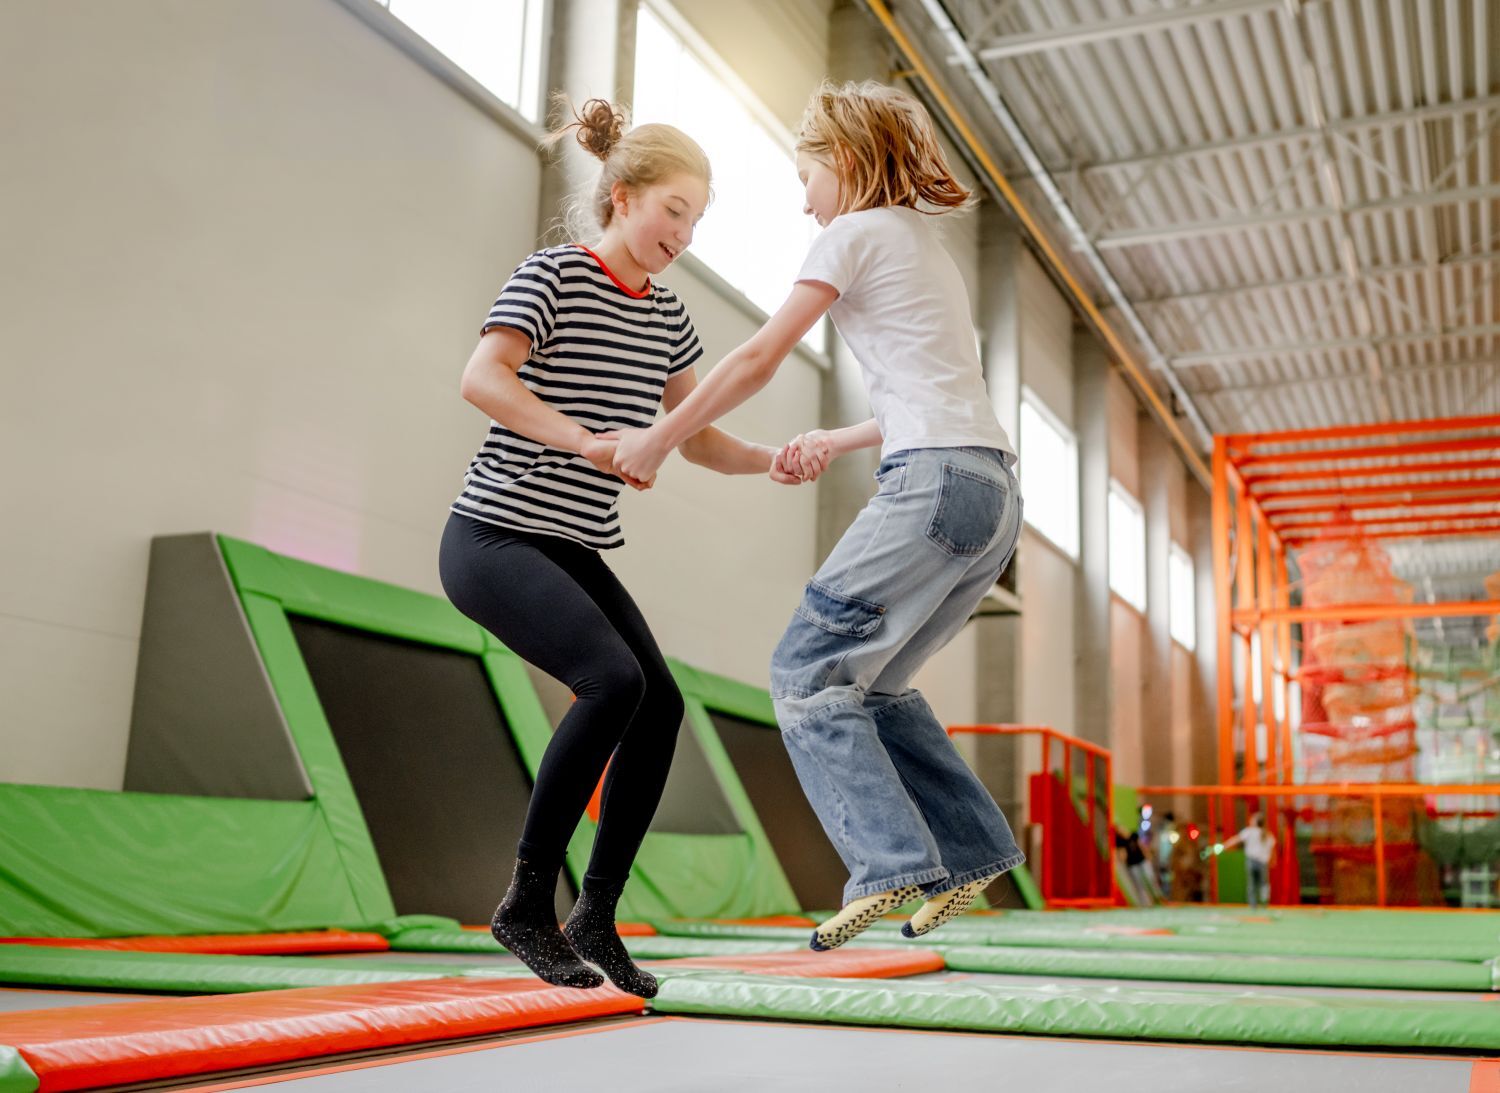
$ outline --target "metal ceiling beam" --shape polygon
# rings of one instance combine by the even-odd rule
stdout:
[[[1369,381],[1368,373],[1362,371],[1331,375],[1309,376],[1226,385],[1210,389],[1199,389],[1192,392],[1197,396],[1213,397],[1223,394],[1235,395],[1266,391],[1341,384]],[[1500,368],[1500,362],[1494,357],[1459,361],[1431,362],[1409,365],[1387,366],[1387,372],[1393,380],[1428,373],[1439,373],[1479,367]]]
[[[1433,330],[1415,331],[1370,337],[1361,336],[1313,341],[1291,342],[1247,347],[1239,349],[1198,352],[1177,355],[1172,358],[1177,367],[1189,367],[1258,359],[1285,354],[1324,352],[1461,337],[1486,337],[1500,335],[1500,323]]]
[[[1090,174],[1133,169],[1149,169],[1214,154],[1271,147],[1295,141],[1306,141],[1322,135],[1318,129],[1299,127],[1264,134],[1250,135],[1090,163],[1058,165],[1050,168],[1054,174],[1064,175],[1076,172]],[[1385,129],[1408,123],[1434,121],[1475,112],[1486,112],[1500,107],[1500,94],[1429,106],[1419,107],[1382,114],[1341,119],[1328,122],[1327,130],[1344,137],[1370,128]]]
[[[1246,283],[1236,286],[1137,299],[1135,303],[1137,307],[1145,307],[1206,302],[1226,297],[1237,297],[1252,292],[1292,289],[1346,280],[1343,270],[1284,279]],[[1474,265],[1500,264],[1500,251],[1471,254],[1458,254],[1439,259],[1435,265],[1438,270]],[[1366,277],[1377,278],[1423,272],[1434,264],[1426,261],[1419,260],[1387,265],[1365,267]]]
[[[1159,11],[1102,20],[1046,30],[1024,32],[1003,36],[972,50],[977,57],[986,61],[1134,36],[1180,26],[1232,18],[1277,7],[1281,0],[1209,0]],[[963,51],[956,50],[948,59],[950,65],[961,66],[964,62]]]
[[[1336,219],[1342,217],[1500,198],[1500,184],[1408,194],[1340,208],[1329,206],[1251,214],[1219,219],[1158,225],[1144,228],[1123,229],[1097,237],[1092,242],[1095,247],[1106,250],[1203,238],[1272,226]]]

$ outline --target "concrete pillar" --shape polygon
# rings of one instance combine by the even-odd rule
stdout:
[[[1173,482],[1183,471],[1170,443],[1149,415],[1142,412],[1138,419],[1138,453],[1146,538],[1147,602],[1144,632],[1146,639],[1141,653],[1142,685],[1142,770],[1146,783],[1168,784],[1173,776],[1172,730],[1173,724],[1173,696],[1172,643],[1170,631],[1169,568]]]
[[[1108,389],[1111,368],[1105,348],[1089,330],[1075,326],[1073,344],[1074,424],[1079,456],[1080,555],[1076,573],[1075,618],[1075,734],[1096,743],[1110,746],[1112,700],[1107,505],[1109,476]]]
[[[548,58],[547,87],[565,92],[576,106],[595,96],[626,106],[632,101],[638,0],[554,0]],[[589,187],[597,176],[599,162],[568,139],[544,165],[538,215],[538,237],[557,244],[573,237],[562,219],[568,199]],[[546,114],[548,129],[573,120],[550,107]]]
[[[1019,290],[1022,243],[1005,215],[992,203],[986,201],[978,211],[980,238],[980,276],[976,311],[986,385],[1003,428],[1016,444],[1020,394],[1020,351]],[[1020,616],[1013,614],[987,614],[976,619],[976,715],[984,722],[1016,722],[1020,720]],[[1001,580],[1001,588],[1015,593],[1019,556]]]

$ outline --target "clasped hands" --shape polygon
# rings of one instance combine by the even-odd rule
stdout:
[[[619,478],[638,491],[653,487],[659,469],[671,450],[660,443],[657,433],[649,429],[624,429],[593,434],[579,452],[598,470]],[[779,484],[792,485],[815,481],[827,468],[833,457],[831,442],[825,430],[814,430],[795,437],[772,454],[768,475]]]

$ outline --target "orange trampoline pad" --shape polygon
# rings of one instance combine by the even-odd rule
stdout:
[[[294,989],[260,993],[149,1001],[0,1014],[0,1043],[16,1048],[40,1081],[39,1093],[141,1082],[412,1043],[438,1041],[615,1015],[643,1013],[643,1000],[608,987],[587,991],[549,986],[537,980],[449,978],[367,986]]]
[[[777,976],[819,978],[892,978],[941,971],[945,969],[943,957],[935,951],[920,949],[841,949],[830,952],[801,952],[730,955],[676,959],[664,964],[671,968],[705,968]]]
[[[37,938],[15,937],[0,938],[0,943],[98,950],[115,950],[240,955],[273,955],[387,951],[390,945],[385,938],[375,933],[335,930],[303,931],[302,932],[235,935],[140,936],[116,938]]]

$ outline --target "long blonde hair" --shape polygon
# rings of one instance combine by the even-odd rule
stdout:
[[[564,117],[571,115],[573,120],[550,132],[543,146],[554,146],[571,132],[582,149],[601,161],[603,165],[596,183],[587,195],[576,195],[568,200],[565,211],[566,227],[576,238],[591,226],[603,231],[611,222],[614,211],[612,192],[615,182],[622,182],[635,193],[678,173],[687,173],[711,186],[712,174],[709,159],[694,139],[671,125],[655,123],[629,128],[624,110],[605,100],[594,97],[575,110],[567,95],[559,92],[553,96],[554,105]]]
[[[811,96],[799,128],[795,149],[831,165],[840,181],[840,214],[891,205],[919,208],[919,201],[937,207],[919,211],[941,213],[969,207],[973,194],[953,176],[936,136],[930,116],[920,103],[905,93],[873,81],[839,84],[825,80]]]

